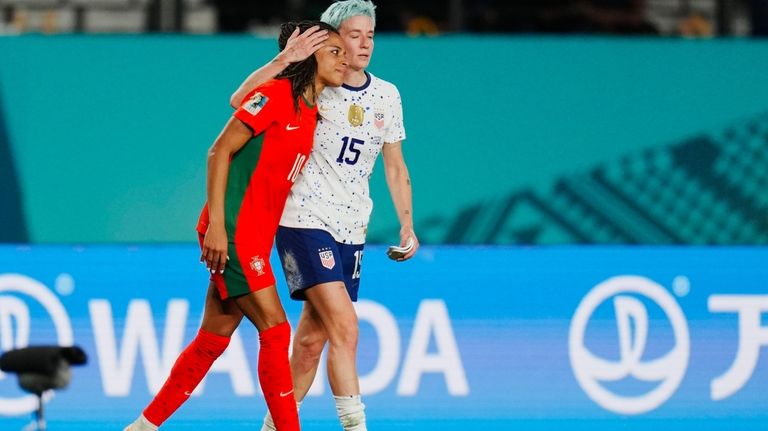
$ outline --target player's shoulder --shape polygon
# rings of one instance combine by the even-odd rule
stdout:
[[[292,92],[292,88],[289,80],[285,79],[273,79],[261,84],[249,92],[244,99],[244,101],[249,100],[256,96],[267,96],[270,98],[281,98],[286,96],[290,99]]]
[[[376,76],[368,71],[371,81],[371,85],[374,91],[378,91],[389,94],[399,94],[399,90],[395,84],[391,82]]]
[[[320,93],[319,98],[321,102],[326,101],[344,100],[349,97],[348,94],[348,90],[342,87],[325,87],[323,91]]]
[[[392,83],[375,76],[370,72],[366,71],[367,80],[361,87],[353,87],[347,84],[337,87],[326,87],[320,95],[321,104],[330,104],[347,101],[351,97],[361,97],[371,99],[377,99],[382,96],[386,100],[398,100],[400,95],[396,86]]]
[[[262,106],[268,103],[275,105],[289,105],[292,98],[292,88],[290,82],[286,79],[273,79],[258,86],[246,95],[242,101],[241,106],[248,102],[254,101],[258,102]]]
[[[287,79],[280,78],[282,79],[273,79],[266,82],[258,86],[255,90],[256,92],[260,92],[263,94],[268,94],[277,96],[280,95],[290,95],[292,91],[292,87],[290,81]]]

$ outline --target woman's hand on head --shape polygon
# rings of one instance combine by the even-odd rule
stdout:
[[[321,30],[318,26],[314,26],[301,33],[299,27],[297,27],[287,41],[285,49],[277,57],[282,61],[288,63],[294,63],[302,61],[314,54],[317,50],[321,48],[328,37],[328,30]]]

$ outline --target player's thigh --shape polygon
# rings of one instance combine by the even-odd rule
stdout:
[[[356,313],[353,304],[343,282],[336,282],[324,283],[314,286],[306,291],[307,300],[316,312],[330,337],[332,337],[340,331],[344,331],[352,328],[356,329],[358,323]]]
[[[208,332],[223,336],[231,336],[242,320],[243,314],[237,305],[233,300],[229,299],[222,300],[214,281],[211,281],[207,290],[205,302],[203,318],[201,328]]]
[[[235,298],[234,300],[241,311],[257,328],[259,332],[287,321],[287,318],[274,285],[272,285]]]

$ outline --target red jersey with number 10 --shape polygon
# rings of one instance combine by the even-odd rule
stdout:
[[[225,225],[231,246],[248,245],[249,253],[261,253],[261,258],[268,259],[278,224],[290,189],[307,160],[313,141],[317,115],[317,107],[309,104],[302,98],[299,103],[299,112],[295,109],[290,82],[284,79],[276,79],[268,82],[258,87],[246,97],[234,116],[253,131],[253,138],[234,154],[230,162],[225,199]],[[205,234],[210,223],[207,203],[201,213],[197,228],[199,234]],[[247,267],[249,262],[231,262],[235,257],[230,253],[230,263]],[[243,259],[251,256],[238,256]]]

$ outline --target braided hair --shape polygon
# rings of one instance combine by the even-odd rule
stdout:
[[[318,68],[317,61],[313,54],[306,59],[300,62],[292,63],[279,74],[276,78],[284,78],[290,81],[292,89],[292,94],[296,111],[299,111],[299,101],[308,87],[312,95],[312,99],[316,98],[314,82],[316,77]],[[314,26],[318,26],[321,30],[325,30],[338,34],[338,30],[331,26],[321,21],[303,21],[299,22],[288,22],[281,25],[278,44],[281,51],[285,49],[288,39],[297,27],[300,29],[300,33],[304,33],[308,29]]]

